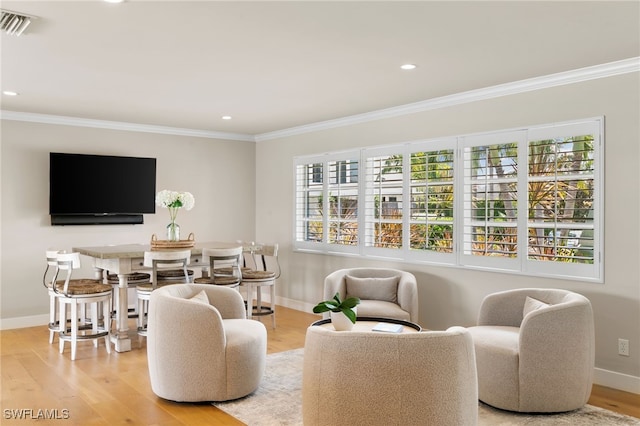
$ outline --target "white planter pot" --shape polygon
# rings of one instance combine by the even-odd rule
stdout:
[[[346,315],[341,312],[330,312],[331,321],[333,326],[336,331],[350,331],[353,327],[354,324],[351,321]]]

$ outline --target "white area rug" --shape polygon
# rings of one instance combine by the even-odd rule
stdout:
[[[213,404],[219,408],[250,426],[302,426],[302,402],[301,397],[303,349],[294,350],[268,355],[265,376],[259,388],[251,395],[234,401]],[[519,426],[523,425],[548,426],[564,425],[579,426],[620,426],[633,425],[640,426],[640,419],[622,415],[603,409],[588,405],[578,410],[568,413],[545,415],[519,414],[497,410],[481,403],[479,403],[479,426]]]

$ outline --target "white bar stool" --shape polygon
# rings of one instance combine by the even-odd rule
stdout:
[[[93,279],[71,279],[73,269],[80,269],[80,253],[58,253],[56,257],[57,264],[56,272],[52,281],[52,287],[57,296],[59,304],[59,337],[60,353],[64,353],[64,341],[71,341],[71,359],[75,360],[76,356],[77,342],[81,340],[93,340],[96,348],[100,338],[104,338],[107,352],[111,353],[110,342],[110,314],[112,295],[112,290],[110,285],[97,282]],[[80,322],[77,309],[82,306],[91,309],[91,325],[90,330],[84,327],[80,328]],[[68,331],[64,325],[66,321],[66,309],[68,305],[70,312],[70,324]],[[66,271],[66,277],[64,281],[57,282],[57,278],[60,271]],[[100,326],[100,314],[102,318],[102,326]],[[98,312],[102,307],[102,313]]]
[[[148,307],[152,291],[156,289],[159,285],[164,285],[189,282],[189,272],[186,267],[190,263],[191,249],[185,250],[176,250],[148,251],[144,253],[144,266],[151,268],[151,283],[141,284],[136,287],[138,303],[138,312],[137,331],[140,338],[147,335],[147,323]],[[157,275],[163,270],[176,270],[176,267],[183,272],[181,277],[173,276],[171,280],[167,280],[161,284]]]
[[[207,284],[223,286],[232,288],[236,288],[240,285],[242,278],[242,274],[241,265],[243,250],[242,246],[230,248],[202,248],[203,264],[209,264],[210,277],[199,277],[194,280],[194,283],[203,284]]]
[[[251,319],[255,316],[260,316],[271,315],[272,319],[272,328],[276,329],[275,312],[275,283],[281,273],[277,255],[278,251],[278,244],[261,244],[257,245],[251,244],[248,248],[248,254],[245,250],[245,264],[247,259],[247,255],[255,268],[243,269],[241,286],[245,286],[247,291],[247,318]],[[262,303],[262,293],[261,291],[263,287],[269,287],[270,293],[270,306],[264,306]],[[253,306],[253,298],[254,288],[256,295],[256,304]]]
[[[66,328],[66,317],[61,324],[59,316],[58,295],[53,288],[53,277],[48,277],[50,268],[55,272],[57,265],[57,255],[62,251],[58,250],[47,250],[46,253],[47,266],[43,275],[43,286],[47,289],[50,299],[50,303],[49,322],[48,326],[49,332],[49,343],[53,343],[56,334],[60,333],[60,330]],[[79,283],[74,280],[70,280],[70,285],[78,285]],[[95,283],[99,283],[99,280],[91,280]],[[63,282],[59,282],[59,287],[63,286]]]

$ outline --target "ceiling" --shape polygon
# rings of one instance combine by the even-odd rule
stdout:
[[[38,17],[21,37],[1,35],[1,89],[19,92],[19,96],[2,96],[1,110],[252,135],[258,135],[530,78],[640,56],[640,1],[593,1],[541,2],[381,1],[285,1],[281,2],[161,1],[129,0],[119,4],[86,1],[1,1],[1,8]],[[407,62],[419,65],[414,71],[404,71],[399,67]],[[221,120],[222,115],[232,115],[232,120]]]

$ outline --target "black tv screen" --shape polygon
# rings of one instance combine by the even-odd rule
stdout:
[[[142,223],[142,214],[155,213],[156,159],[152,158],[94,155],[50,152],[50,194],[49,211],[53,224],[93,224],[116,223]]]

